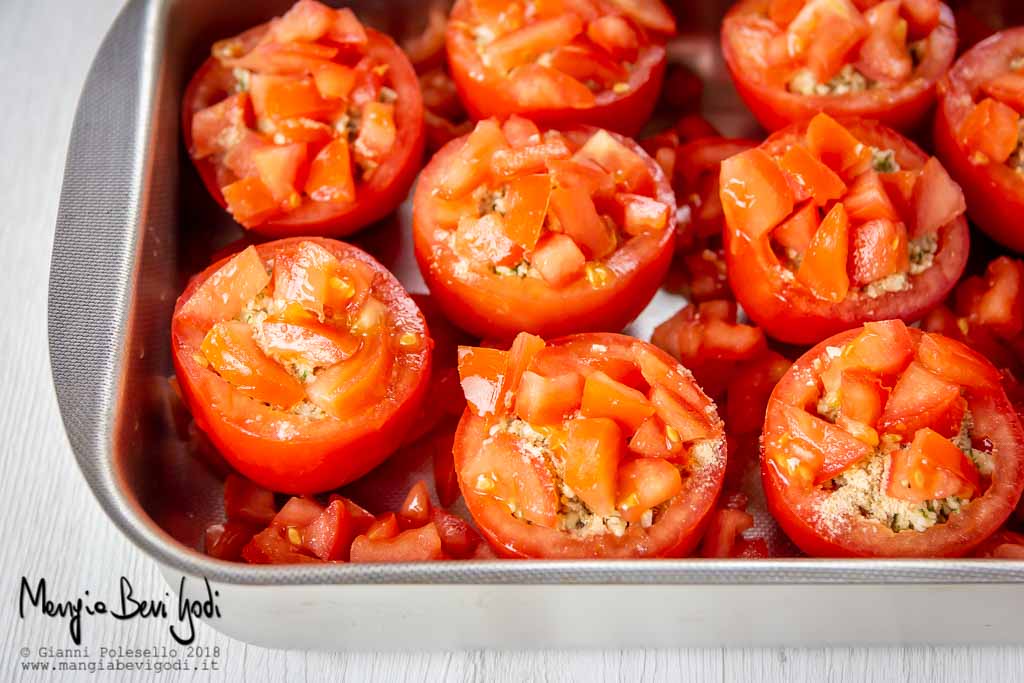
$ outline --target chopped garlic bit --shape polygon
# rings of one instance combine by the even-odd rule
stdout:
[[[895,152],[891,149],[882,149],[871,147],[872,159],[872,166],[873,170],[879,173],[893,173],[902,170],[895,157]]]
[[[818,83],[810,70],[806,68],[799,70],[790,81],[788,85],[790,91],[798,94],[823,96],[840,95],[862,92],[876,86],[875,82],[869,80],[851,64],[845,64],[838,73],[825,83]]]

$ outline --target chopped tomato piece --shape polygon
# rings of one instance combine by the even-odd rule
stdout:
[[[586,29],[586,35],[593,42],[615,58],[627,61],[635,60],[639,44],[637,34],[624,18],[614,15],[604,15],[589,22]]]
[[[612,5],[622,13],[635,21],[642,26],[653,31],[666,34],[674,34],[676,30],[675,19],[664,3],[659,0],[609,0]]]
[[[392,538],[398,535],[399,531],[397,516],[394,512],[388,512],[374,520],[366,530],[365,535],[371,540],[380,540]]]
[[[957,385],[938,376],[917,362],[912,362],[900,377],[885,404],[885,409],[877,425],[882,431],[908,436],[923,428],[937,429],[948,435],[958,433],[963,413],[961,394]]]
[[[940,0],[901,0],[901,6],[902,14],[908,23],[909,35],[911,39],[923,38],[931,33],[940,23],[942,6]]]
[[[552,424],[560,422],[566,415],[579,408],[583,395],[584,388],[583,378],[577,373],[568,373],[547,377],[526,370],[523,374],[515,400],[515,414],[531,424]]]
[[[508,143],[513,147],[525,147],[529,145],[535,145],[541,143],[541,134],[537,125],[528,119],[517,115],[511,115],[502,125],[502,131]]]
[[[628,71],[622,64],[603,51],[589,45],[569,44],[555,49],[551,54],[550,66],[580,82],[594,82],[605,88],[612,87],[618,83],[624,82],[628,77]]]
[[[579,16],[573,13],[566,13],[557,17],[534,22],[500,37],[484,49],[485,58],[490,66],[507,73],[514,68],[532,61],[544,53],[567,43],[584,30],[584,25]]]
[[[287,43],[271,42],[258,45],[241,57],[234,59],[221,59],[221,64],[232,69],[240,69],[261,74],[296,77],[300,77],[314,71],[324,64],[328,64],[338,54],[338,48],[314,43]]]
[[[460,474],[463,487],[494,498],[508,506],[513,511],[521,513],[524,520],[552,529],[556,526],[559,501],[559,494],[552,475],[545,464],[521,450],[516,437],[504,431],[483,443],[480,452],[467,461]]]
[[[323,99],[334,99],[345,100],[349,97],[356,85],[356,74],[353,68],[332,62],[323,62],[313,71],[314,85]]]
[[[502,350],[478,347],[460,346],[458,350],[458,368],[461,385],[469,405],[477,415],[483,416],[500,414],[503,408],[499,403],[508,369],[508,352]]]
[[[850,273],[853,284],[857,286],[863,286],[891,275],[908,272],[909,266],[908,238],[904,225],[885,218],[878,218],[866,222],[854,228],[851,243],[852,248]]]
[[[817,82],[825,83],[840,70],[851,50],[868,35],[870,28],[862,15],[849,0],[810,0],[788,27],[787,43],[795,47],[789,53],[804,54],[808,68]]]
[[[354,13],[350,8],[346,7],[335,10],[334,21],[328,32],[328,36],[332,41],[344,45],[362,46],[366,44],[368,39],[365,29]]]
[[[512,177],[527,173],[537,173],[545,170],[547,159],[567,159],[572,153],[564,139],[554,138],[533,144],[517,147],[497,149],[490,160],[490,171],[496,177]]]
[[[886,191],[888,197],[901,222],[906,226],[913,226],[916,220],[916,207],[914,203],[914,188],[916,184],[919,172],[915,170],[902,170],[878,175]]]
[[[887,493],[894,498],[918,503],[955,496],[970,498],[979,490],[979,479],[976,467],[957,446],[941,435],[931,429],[921,429],[916,433],[910,446],[893,452],[891,456],[890,477],[887,486]]]
[[[456,253],[471,262],[507,266],[513,266],[521,260],[522,251],[516,243],[508,237],[502,218],[496,213],[490,213],[478,218],[471,215],[464,215],[460,220],[454,238],[454,249]]]
[[[593,196],[600,197],[611,196],[615,191],[615,181],[611,175],[593,161],[576,159],[562,160],[547,160],[547,167],[554,185],[567,188],[578,187],[585,188],[587,192]]]
[[[845,299],[850,287],[850,282],[846,268],[849,247],[847,214],[842,204],[838,202],[826,216],[814,236],[806,252],[796,273],[796,279],[808,287],[815,296],[825,300],[837,303]]]
[[[871,160],[871,152],[868,146],[860,142],[848,129],[826,114],[820,113],[813,117],[808,125],[806,134],[807,144],[810,152],[843,177],[848,179],[854,178],[869,167]]]
[[[273,492],[263,488],[249,480],[236,474],[232,473],[227,475],[224,484],[224,508],[226,517],[230,521],[241,522],[258,526],[266,526],[272,521],[276,513],[276,507]]]
[[[261,135],[251,130],[246,130],[239,141],[226,151],[223,157],[224,166],[227,172],[222,168],[222,174],[226,177],[230,177],[229,172],[238,178],[245,179],[251,176],[257,176],[258,172],[252,160],[253,153],[271,145],[269,141]]]
[[[784,247],[801,254],[810,246],[812,240],[820,225],[821,219],[818,208],[814,202],[807,202],[784,221],[772,230],[772,237]]]
[[[577,161],[590,161],[602,168],[614,178],[616,184],[627,192],[649,194],[653,191],[653,178],[650,170],[643,158],[610,133],[602,129],[592,135],[575,154],[573,159]]]
[[[542,231],[551,193],[551,178],[545,174],[533,174],[515,177],[506,185],[504,226],[505,234],[524,250],[529,251],[535,247]]]
[[[839,390],[839,413],[847,418],[868,426],[874,428],[882,414],[886,396],[886,392],[877,378],[869,372],[859,369],[849,369],[842,372]]]
[[[479,122],[463,144],[458,153],[452,157],[438,181],[438,192],[442,198],[449,199],[457,198],[476,188],[489,174],[490,160],[496,150],[507,147],[507,142],[497,122],[491,119],[486,119]]]
[[[289,208],[295,208],[301,201],[295,186],[300,169],[306,159],[306,143],[294,143],[292,144],[268,146],[253,152],[252,159],[260,178],[269,191],[275,202],[282,203]]]
[[[847,186],[836,173],[814,156],[803,145],[792,145],[779,160],[779,165],[792,180],[796,202],[810,198],[815,205],[823,206],[832,200],[838,199],[846,193]]]
[[[538,243],[530,262],[537,270],[545,281],[553,287],[563,287],[575,281],[582,275],[586,261],[586,257],[573,239],[566,235],[557,233],[553,233],[544,236]]]
[[[743,364],[729,384],[727,390],[726,417],[730,434],[760,433],[763,427],[768,400],[773,389],[791,365],[790,361],[776,352],[768,351]]]
[[[320,559],[326,561],[347,560],[354,533],[351,517],[348,509],[342,500],[334,500],[300,531],[303,547]]]
[[[207,334],[201,345],[201,352],[211,367],[226,381],[239,391],[259,401],[289,409],[303,399],[305,394],[302,384],[281,366],[266,356],[253,339],[252,331],[248,324],[238,321],[227,321],[215,324]]]
[[[342,331],[308,316],[301,320],[293,321],[277,319],[268,319],[261,324],[263,347],[276,357],[293,361],[304,361],[316,367],[326,367],[347,359],[357,352],[361,343],[358,337]]]
[[[1024,111],[1024,74],[1017,72],[1009,72],[1000,75],[988,81],[982,85],[983,92],[1002,103],[1011,107],[1019,113]]]
[[[771,0],[768,10],[769,18],[777,25],[782,28],[786,27],[799,13],[807,0]]]
[[[393,104],[380,102],[369,102],[363,107],[358,136],[354,144],[355,153],[363,159],[378,160],[385,156],[391,151],[395,144],[397,136]]]
[[[272,24],[271,33],[276,40],[285,43],[296,41],[307,42],[315,42],[330,31],[335,21],[335,12],[330,8],[315,0],[299,0],[283,15]]]
[[[933,157],[928,159],[921,171],[914,189],[914,201],[917,207],[916,219],[911,237],[935,233],[940,228],[966,212],[966,202],[962,190],[952,179],[937,159]]]
[[[264,183],[257,177],[247,177],[230,184],[222,188],[222,194],[232,216],[241,224],[246,227],[258,225],[279,212],[280,206]]]
[[[446,556],[458,559],[469,559],[481,544],[482,540],[480,536],[465,520],[458,516],[436,508],[432,512],[432,522],[439,534],[443,551]]]
[[[666,425],[674,430],[683,444],[699,439],[710,438],[714,432],[706,417],[696,409],[685,403],[662,386],[653,386],[648,398],[654,406],[658,416]]]
[[[640,522],[645,513],[677,495],[682,490],[682,480],[679,470],[669,461],[659,458],[637,458],[626,461],[618,468],[617,483],[618,509],[623,519],[632,523]]]
[[[401,528],[405,529],[418,528],[430,522],[432,514],[432,509],[429,492],[424,481],[419,480],[410,489],[397,514],[397,520]]]
[[[702,542],[700,554],[706,558],[729,558],[734,557],[739,541],[743,541],[741,534],[753,526],[754,521],[753,516],[743,510],[731,508],[721,508],[714,512],[708,525]]]
[[[721,165],[721,201],[729,226],[744,233],[752,239],[757,239],[780,223],[792,211],[794,200],[792,192],[781,169],[767,153],[760,149],[754,148],[740,153],[723,161]]]
[[[615,420],[632,434],[643,421],[654,414],[654,408],[644,395],[639,391],[613,379],[603,372],[595,371],[587,376],[584,385],[580,413],[585,417],[603,417]]]
[[[913,63],[906,44],[907,24],[900,17],[900,0],[887,0],[870,8],[865,12],[864,17],[871,29],[860,48],[857,68],[869,79],[885,84],[898,85],[906,81],[913,71]]]
[[[656,416],[652,415],[644,420],[636,430],[628,444],[629,450],[641,456],[671,458],[681,451],[683,445],[677,434],[673,428],[671,434],[665,424]]]
[[[319,559],[303,553],[283,536],[283,530],[276,527],[270,527],[256,534],[242,550],[242,557],[246,562],[254,564],[287,564],[320,563]]]
[[[310,241],[300,243],[297,249],[277,255],[274,260],[273,275],[274,297],[296,303],[319,317],[323,316],[325,303],[330,299],[331,279],[338,274],[341,264],[333,255],[320,245]]]
[[[971,320],[991,329],[1003,338],[1013,338],[1020,334],[1024,328],[1024,262],[1001,256],[992,261],[987,268],[985,278],[986,288],[980,295],[970,308],[969,315]]]
[[[512,342],[509,352],[508,371],[504,383],[501,404],[505,410],[511,410],[523,375],[531,365],[534,359],[545,347],[545,341],[538,336],[525,332],[520,332]]]
[[[904,370],[914,356],[914,345],[906,326],[901,320],[886,321],[865,323],[863,331],[848,345],[843,354],[843,360],[847,367],[860,367],[880,375],[893,375]]]
[[[959,342],[935,334],[925,333],[917,349],[918,359],[922,365],[946,381],[966,388],[983,388],[987,386],[999,386],[1000,378],[998,371],[987,361]]]
[[[196,112],[193,116],[191,125],[192,135],[192,157],[199,159],[227,151],[241,140],[251,122],[252,116],[248,93],[242,92],[230,96],[206,108]]]
[[[355,355],[324,370],[306,389],[309,400],[329,414],[342,419],[348,419],[379,399],[387,387],[383,381],[390,369],[393,359],[384,342],[378,334],[365,337],[363,345]]]
[[[593,106],[595,102],[595,95],[586,85],[569,75],[554,68],[535,63],[529,63],[517,67],[513,70],[505,87],[523,109],[568,108],[584,109]]]
[[[256,527],[247,524],[230,520],[222,524],[210,525],[204,532],[204,552],[209,556],[224,560],[237,561],[242,559],[241,552],[253,537],[256,532]]]
[[[337,138],[324,147],[312,161],[305,187],[306,192],[313,201],[326,202],[353,202],[356,196],[349,145],[345,138]]]
[[[622,208],[621,228],[628,234],[635,235],[663,230],[669,222],[669,206],[662,202],[645,196],[625,193],[616,195],[616,201]]]
[[[381,562],[406,562],[439,560],[444,558],[440,536],[433,522],[417,529],[410,529],[388,539],[372,539],[365,535],[356,537],[351,546],[350,561],[354,563]]]
[[[959,135],[961,143],[973,152],[971,162],[981,164],[990,163],[1001,164],[1005,162],[1017,147],[1019,134],[1018,125],[1021,116],[1012,108],[993,98],[985,98],[973,107],[960,126]]]
[[[900,219],[880,178],[880,174],[873,171],[867,171],[856,178],[842,201],[851,222],[857,223],[880,219],[886,219],[894,222]]]
[[[276,127],[275,138],[279,135],[285,144],[295,143],[310,143],[318,148],[332,139],[334,134],[334,128],[324,123],[306,118],[296,118],[279,121]]]
[[[335,106],[321,97],[313,79],[308,77],[303,78],[258,74],[253,74],[250,79],[250,94],[256,116],[260,118],[281,119],[300,117],[316,118],[330,112]]]
[[[603,516],[611,515],[615,511],[616,476],[622,449],[622,433],[617,424],[609,418],[578,418],[569,422],[566,446],[564,482],[594,513]]]
[[[200,327],[205,329],[216,321],[235,318],[247,303],[260,293],[267,285],[271,279],[255,247],[251,245],[231,258],[213,274],[199,285],[191,297],[183,304],[181,314],[196,320]]]
[[[785,428],[780,437],[788,439],[787,451],[796,455],[814,474],[814,483],[819,484],[829,480],[846,469],[851,465],[871,455],[873,451],[872,447],[854,437],[839,427],[812,415],[802,408],[790,405],[783,405],[780,415]]]

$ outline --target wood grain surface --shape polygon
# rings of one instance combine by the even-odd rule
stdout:
[[[21,577],[47,577],[52,598],[75,599],[88,588],[93,598],[114,600],[120,575],[128,577],[140,595],[160,596],[166,588],[153,562],[129,543],[109,522],[92,497],[75,465],[58,414],[48,367],[45,321],[47,276],[54,221],[68,137],[76,102],[90,61],[120,6],[119,0],[0,0],[0,247],[3,251],[0,286],[0,429],[2,522],[0,602],[0,680],[79,680],[88,675],[26,671],[43,647],[70,646],[64,620],[45,618],[34,610],[19,619],[17,599]],[[928,681],[932,683],[1024,680],[1024,648],[800,649],[570,652],[450,652],[418,654],[341,654],[270,651],[229,639],[201,625],[195,645],[219,647],[218,672],[105,672],[89,678],[104,680],[361,681],[595,680],[820,682],[825,681]],[[163,621],[84,619],[82,640],[94,656],[102,646],[141,648],[173,645]]]

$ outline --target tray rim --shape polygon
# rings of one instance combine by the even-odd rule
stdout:
[[[1024,584],[1024,561],[980,559],[814,559],[714,560],[698,558],[639,560],[601,560],[459,561],[371,565],[259,566],[216,560],[186,546],[155,525],[125,489],[112,464],[113,434],[117,425],[117,403],[123,400],[124,349],[115,347],[99,358],[102,377],[93,377],[92,406],[82,402],[72,381],[76,373],[78,346],[61,338],[69,306],[62,296],[69,284],[62,279],[65,266],[97,256],[77,247],[90,228],[76,221],[78,196],[74,181],[84,170],[76,160],[88,157],[89,146],[101,144],[85,115],[91,102],[101,95],[98,66],[124,45],[124,36],[133,31],[137,44],[136,79],[121,79],[113,86],[125,92],[133,127],[125,136],[134,144],[129,187],[122,188],[129,201],[112,213],[123,235],[122,251],[109,256],[115,264],[121,256],[123,281],[112,282],[114,320],[103,321],[114,334],[126,332],[138,270],[145,171],[152,159],[152,123],[168,14],[175,0],[131,0],[120,12],[95,56],[78,104],[69,147],[54,240],[48,291],[48,336],[52,375],[65,430],[80,470],[102,509],[129,540],[167,568],[225,583],[243,585],[337,585],[436,584],[615,585],[941,584]]]

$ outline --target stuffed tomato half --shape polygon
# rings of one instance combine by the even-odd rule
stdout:
[[[369,255],[350,245],[322,238],[291,238],[254,246],[216,263],[194,278],[177,302],[172,322],[172,350],[177,379],[197,425],[240,473],[271,490],[292,493],[310,493],[332,489],[364,475],[397,448],[418,417],[421,401],[429,380],[432,343],[423,315],[395,278]]]
[[[809,344],[867,321],[897,318],[910,322],[918,320],[946,298],[965,268],[969,245],[963,193],[938,162],[901,135],[874,122],[854,120],[841,124],[824,113],[774,134],[760,146],[723,161],[720,180],[721,198],[726,218],[724,238],[729,281],[743,310],[771,336],[786,342]]]
[[[870,118],[904,131],[914,129],[928,114],[934,101],[937,81],[954,61],[957,40],[952,11],[937,0],[886,0],[882,2],[853,0],[741,0],[731,9],[722,25],[723,55],[738,91],[761,125],[773,131],[822,111],[835,116]]]
[[[665,72],[667,39],[676,33],[674,17],[660,0],[576,0],[556,3],[549,0],[458,0],[451,12],[446,38],[449,66],[460,97],[473,118],[520,114],[548,125],[591,124],[632,136],[640,130],[655,106]]]
[[[1019,222],[1024,210],[1024,122],[1021,117],[1024,112],[1024,28],[1015,28],[997,34],[978,44],[961,57],[939,85],[939,105],[935,120],[934,139],[937,153],[966,194],[971,219],[983,230],[1000,243],[1018,252],[1024,252],[1024,230]]]
[[[800,358],[778,383],[770,399],[763,432],[762,477],[770,511],[789,537],[811,556],[936,557],[963,556],[998,530],[1014,510],[1024,488],[1024,431],[1001,386],[999,373],[986,359],[960,343],[940,335],[920,332],[896,320],[866,324],[823,341]]]
[[[186,147],[209,193],[243,226],[262,235],[277,237],[312,235],[344,236],[386,216],[405,198],[421,163],[424,141],[423,105],[417,77],[405,54],[388,36],[363,26],[349,8],[334,10],[314,0],[301,0],[284,15],[212,46],[212,56],[200,67],[186,89],[182,114]]]
[[[525,118],[512,117],[502,124],[491,118],[479,122],[472,133],[449,143],[432,158],[420,176],[414,199],[414,247],[419,266],[435,300],[449,319],[479,337],[511,340],[521,330],[548,337],[593,329],[618,331],[640,313],[657,290],[670,265],[675,235],[675,199],[670,185],[661,168],[635,142],[605,130],[586,127],[542,131]]]
[[[688,370],[651,344],[610,332],[572,335],[549,343],[524,332],[516,338],[509,350],[461,347],[458,371],[469,403],[457,431],[454,448],[459,484],[472,517],[496,551],[505,556],[541,558],[605,558],[681,556],[696,547],[722,485],[727,460],[723,425],[711,400],[699,389]]]

